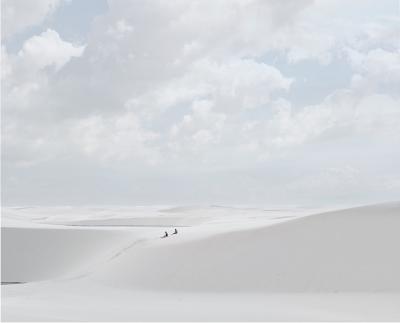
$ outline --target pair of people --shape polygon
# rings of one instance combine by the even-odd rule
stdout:
[[[169,236],[167,231],[165,231],[165,233],[163,237],[161,238],[165,238]],[[171,234],[173,235],[178,233],[177,229],[175,228],[173,233]]]

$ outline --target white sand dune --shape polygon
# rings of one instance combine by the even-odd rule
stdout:
[[[148,244],[129,251],[97,272],[94,277],[121,286],[135,288],[210,291],[306,292],[313,291],[336,292],[340,291],[355,292],[374,292],[379,291],[400,292],[400,258],[397,254],[397,246],[400,246],[400,204],[357,208],[315,215],[265,227],[210,236],[193,241],[185,241],[185,234],[154,244]]]
[[[163,227],[180,226],[184,227],[187,226],[191,226],[207,222],[208,218],[206,217],[203,218],[199,217],[192,218],[176,217],[153,217],[149,216],[151,217],[125,218],[96,219],[92,219],[77,221],[70,221],[58,222],[58,224],[61,224],[73,226],[118,226],[122,227],[127,226]]]
[[[100,257],[110,252],[117,247],[120,248],[132,239],[132,233],[120,231],[110,231],[76,229],[72,230],[55,228],[13,228],[7,227],[2,229],[1,270],[2,282],[32,282],[42,280],[47,280],[61,277],[78,272],[95,261]]]
[[[96,210],[96,214],[86,214],[79,227],[79,216],[51,215],[49,207],[46,218],[65,223],[56,225],[40,224],[43,219],[37,209],[33,214],[12,210],[2,228],[2,282],[29,282],[24,284],[2,286],[2,320],[81,320],[86,321],[217,320],[276,320],[400,320],[400,260],[397,249],[400,244],[400,202],[335,211],[306,216],[304,212],[290,212],[243,209],[233,211],[229,208],[188,208],[151,209],[146,223],[145,208],[140,209],[142,226],[128,226],[138,220],[137,213],[124,210],[122,215],[108,209]],[[178,228],[180,233],[165,239],[158,238],[165,229],[171,233],[172,227],[160,228],[152,225],[162,225],[169,218],[187,218],[193,220],[203,217],[209,218],[206,223],[188,222],[189,227]]]
[[[88,284],[87,280],[70,281],[3,286],[2,319],[8,321],[154,321],[295,321],[399,321],[400,317],[399,308],[400,298],[399,294],[377,293],[210,293],[206,292],[202,293],[149,292],[140,290],[108,288],[101,284]]]

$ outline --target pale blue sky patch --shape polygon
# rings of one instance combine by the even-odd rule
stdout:
[[[310,105],[317,104],[336,89],[341,89],[349,86],[353,72],[346,58],[341,55],[335,54],[330,63],[326,64],[320,64],[313,59],[308,59],[293,63],[288,62],[284,55],[276,53],[269,53],[261,60],[278,68],[284,75],[295,79],[285,97],[296,105],[295,106],[300,108],[306,105]]]
[[[31,26],[24,30],[16,34],[10,39],[5,39],[4,44],[10,53],[15,53],[20,50],[25,40],[30,38],[43,32],[50,28],[56,30],[63,39],[75,43],[86,43],[89,32],[94,19],[108,11],[107,0],[86,0],[82,1],[78,0],[63,0],[53,14],[45,18],[42,24],[38,26]],[[2,27],[7,28],[7,26]]]

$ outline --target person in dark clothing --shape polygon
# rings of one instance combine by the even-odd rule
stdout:
[[[164,238],[168,237],[168,234],[165,230],[165,233],[163,237],[161,238]]]
[[[177,234],[178,232],[176,228],[175,227],[173,234]]]

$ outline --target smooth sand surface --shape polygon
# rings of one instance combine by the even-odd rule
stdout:
[[[23,284],[2,285],[2,319],[6,321],[52,321],[56,320],[105,321],[209,321],[228,320],[232,321],[339,320],[371,321],[376,320],[400,320],[400,258],[397,254],[400,243],[400,202],[327,212],[294,208],[277,209],[211,207],[152,207],[130,208],[80,208],[74,212],[73,208],[8,208],[3,210],[2,227],[2,282]],[[164,239],[159,238],[166,230],[171,233],[175,225],[186,221],[186,226],[178,227],[178,234]]]

